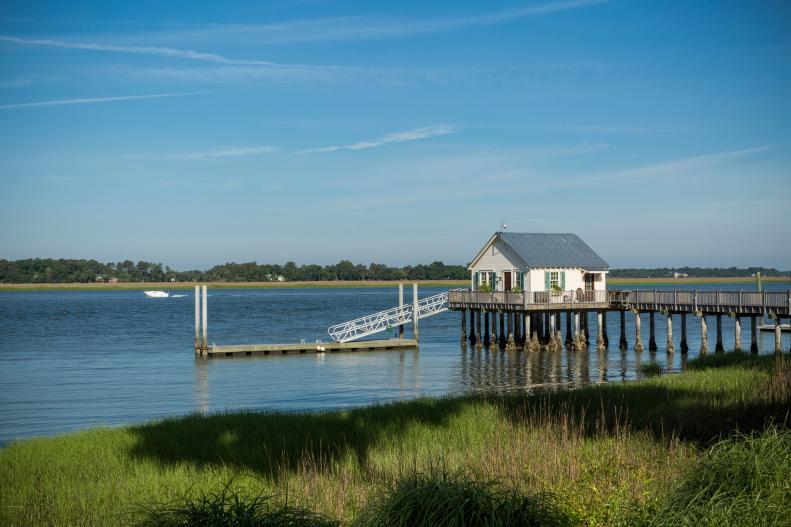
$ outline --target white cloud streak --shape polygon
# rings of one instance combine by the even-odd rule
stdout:
[[[151,55],[172,58],[188,59],[226,65],[266,66],[271,67],[288,67],[288,65],[280,64],[271,61],[240,59],[229,58],[219,54],[199,52],[194,50],[152,46],[133,46],[83,42],[78,42],[50,39],[31,39],[0,35],[0,41],[23,45],[42,46],[60,48],[113,52],[142,55]]]
[[[390,143],[395,143],[419,140],[454,133],[458,130],[455,126],[446,124],[440,124],[406,131],[390,133],[375,139],[358,142],[350,144],[311,148],[299,151],[298,154],[320,153],[333,152],[341,150],[363,150],[378,147]]]
[[[7,109],[34,107],[41,107],[67,105],[76,105],[100,103],[111,102],[140,100],[166,98],[195,95],[210,93],[211,92],[178,92],[176,93],[170,93],[124,96],[101,97],[72,99],[67,99],[44,101],[21,103],[8,104],[0,105],[0,110]]]
[[[173,160],[200,160],[218,158],[250,156],[276,152],[277,148],[273,146],[252,146],[250,147],[227,147],[212,149],[205,151],[180,154],[176,154],[161,156],[160,159]]]
[[[314,42],[392,38],[445,32],[509,22],[525,18],[544,15],[607,3],[609,0],[562,0],[534,4],[522,7],[466,16],[426,19],[378,20],[367,17],[337,17],[290,21],[267,24],[221,24],[152,34],[155,38],[177,40],[188,38],[203,38],[226,39],[231,36],[238,38],[251,38],[260,43],[280,44]]]

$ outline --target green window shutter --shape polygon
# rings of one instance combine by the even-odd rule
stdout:
[[[494,272],[490,272],[489,275],[489,284],[492,291],[494,291],[496,286],[496,273]]]
[[[547,290],[547,291],[551,289],[550,277],[550,273],[549,271],[545,271],[545,290]]]
[[[476,288],[476,290],[479,285],[480,287],[480,272],[475,272],[474,274],[473,281]]]
[[[561,270],[559,279],[560,283],[560,288],[565,291],[565,271],[562,271]]]

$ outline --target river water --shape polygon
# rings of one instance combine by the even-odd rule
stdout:
[[[152,300],[139,291],[58,292],[0,292],[0,445],[25,437],[57,434],[92,426],[134,423],[192,412],[212,412],[243,409],[270,410],[315,410],[334,409],[416,397],[482,391],[529,391],[639,378],[639,364],[654,359],[670,371],[680,371],[687,357],[679,352],[680,320],[674,320],[675,354],[665,353],[665,317],[657,316],[657,352],[648,352],[648,318],[644,314],[642,334],[646,352],[634,353],[633,316],[626,317],[630,350],[618,350],[619,320],[614,312],[607,317],[610,348],[606,351],[568,352],[509,353],[460,347],[460,314],[451,311],[420,321],[421,350],[267,356],[206,360],[193,357],[194,301],[191,292],[174,291],[170,298]],[[220,344],[328,340],[327,326],[397,305],[397,290],[390,288],[352,289],[217,289],[209,291],[209,341]],[[688,317],[689,358],[699,355],[699,318]],[[724,316],[725,349],[733,348],[733,320]],[[761,335],[761,353],[773,352],[773,334]],[[713,317],[709,319],[709,347],[713,353],[716,328]],[[750,346],[749,324],[743,322],[743,346]],[[421,297],[447,290],[440,288],[421,288]],[[735,289],[735,286],[708,284],[698,289]],[[770,289],[787,290],[788,284],[769,284]],[[595,316],[590,317],[591,332],[595,335]],[[786,333],[782,349],[788,349],[790,338]]]

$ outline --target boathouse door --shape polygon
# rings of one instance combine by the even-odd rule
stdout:
[[[509,271],[505,271],[503,272],[504,282],[504,291],[511,291],[512,289],[512,273]]]

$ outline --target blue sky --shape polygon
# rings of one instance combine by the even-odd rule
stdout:
[[[332,263],[342,258],[399,265],[434,261],[466,263],[504,219],[515,232],[577,232],[614,267],[765,265],[791,269],[791,6],[786,2],[563,1],[497,2],[367,2],[284,0],[269,2],[3,2],[0,21],[0,258],[59,257],[161,261],[181,270],[230,261]]]

